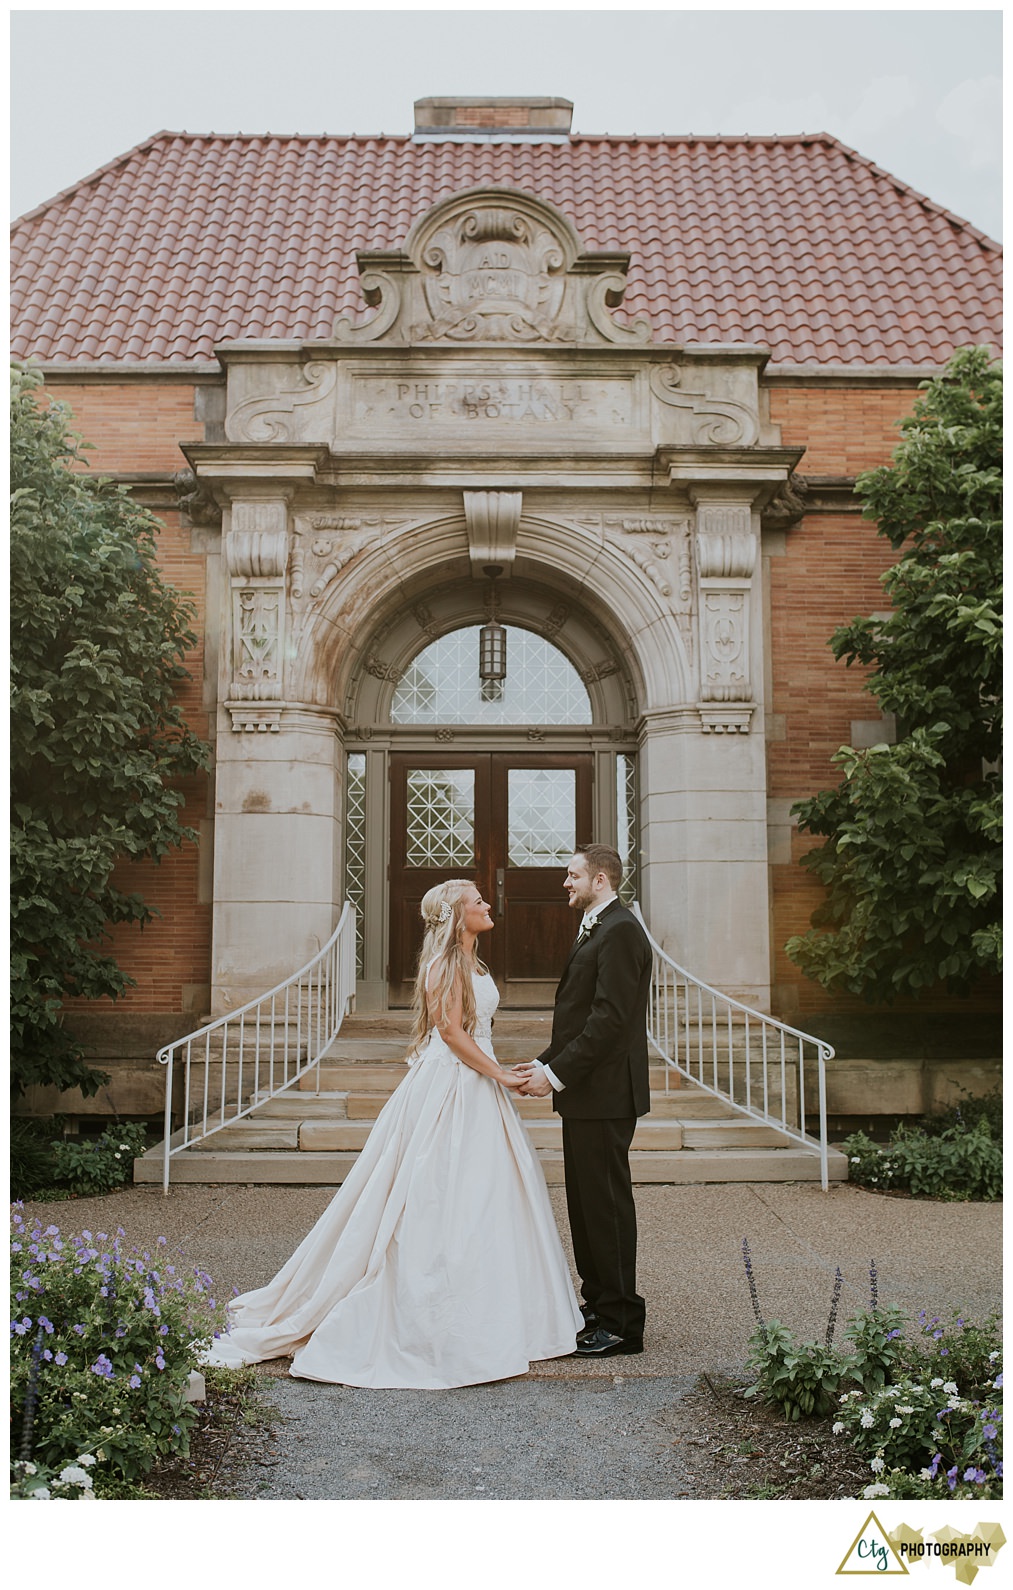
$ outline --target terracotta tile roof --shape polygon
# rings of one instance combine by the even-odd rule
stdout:
[[[405,137],[197,135],[162,132],[14,223],[14,356],[62,362],[209,361],[216,343],[243,338],[328,338],[336,315],[368,318],[358,286],[355,251],[399,247],[417,216],[456,190],[488,184],[518,188],[551,201],[570,218],[588,250],[626,249],[632,254],[626,298],[617,318],[649,315],[656,342],[756,342],[786,364],[935,364],[966,343],[999,343],[1001,253],[997,244],[828,135],[755,138],[631,138],[574,135],[564,142],[413,142]]]

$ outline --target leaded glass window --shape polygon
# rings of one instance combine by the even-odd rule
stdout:
[[[363,941],[365,882],[365,833],[366,799],[365,776],[366,759],[363,753],[350,753],[347,758],[345,803],[346,897],[356,911],[356,949],[357,975],[363,976]]]
[[[574,769],[512,769],[508,770],[508,863],[511,867],[526,868],[565,867],[573,853],[575,845],[574,820],[576,793],[576,773]]]
[[[407,778],[407,835],[406,866],[421,868],[472,868],[475,863],[475,774],[473,769],[438,770],[411,769]]]
[[[507,674],[499,694],[483,690],[478,669],[480,625],[453,631],[427,646],[412,662],[395,688],[390,717],[395,724],[461,723],[548,724],[591,724],[592,718],[590,699],[580,675],[565,655],[543,638],[523,629],[507,626]]]
[[[639,890],[639,849],[636,792],[636,763],[633,755],[619,754],[616,759],[617,789],[617,848],[623,863],[624,873],[618,896],[627,905],[636,898]]]

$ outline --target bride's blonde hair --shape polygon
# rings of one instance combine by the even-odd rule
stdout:
[[[425,932],[418,963],[413,1002],[414,1020],[409,1054],[419,1050],[433,1023],[438,1026],[445,1022],[458,984],[462,1003],[462,1020],[466,1033],[475,1034],[476,1010],[471,973],[487,974],[487,969],[473,948],[468,955],[461,945],[464,895],[477,886],[470,880],[452,879],[431,888],[422,899],[421,908]],[[429,1011],[432,1005],[435,1015],[431,1023]]]

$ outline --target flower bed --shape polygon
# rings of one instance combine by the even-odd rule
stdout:
[[[203,1350],[224,1327],[225,1305],[214,1298],[211,1280],[203,1271],[170,1264],[166,1238],[158,1238],[159,1254],[124,1249],[122,1229],[115,1236],[87,1231],[65,1238],[55,1225],[26,1224],[18,1204],[12,1210],[11,1265],[12,1324],[11,1413],[18,1464],[13,1495],[85,1497],[145,1474],[164,1454],[185,1452],[196,1410],[187,1397],[189,1377]],[[87,1484],[67,1469],[83,1471]]]
[[[763,1319],[748,1241],[743,1239],[743,1258],[757,1327],[750,1338],[749,1367],[756,1377],[747,1394],[781,1408],[787,1421],[835,1415],[833,1430],[867,1459],[873,1478],[862,1497],[944,1497],[987,1499],[1002,1495],[1002,1369],[1000,1324],[996,1314],[979,1325],[956,1313],[946,1322],[923,1311],[914,1325],[897,1309],[880,1307],[876,1266],[870,1266],[870,1306],[850,1318],[846,1333],[851,1348],[835,1347],[834,1337],[842,1279],[838,1269],[824,1341],[799,1342],[779,1321]]]

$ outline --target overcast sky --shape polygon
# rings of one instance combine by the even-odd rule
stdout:
[[[702,134],[830,132],[929,197],[998,238],[1001,224],[1001,9],[634,9],[582,7],[299,9],[202,9],[184,4],[174,9],[16,9],[11,13],[12,109],[11,212],[21,215],[162,128],[203,132],[411,133],[415,98],[461,93],[554,95],[573,100],[575,132]]]

